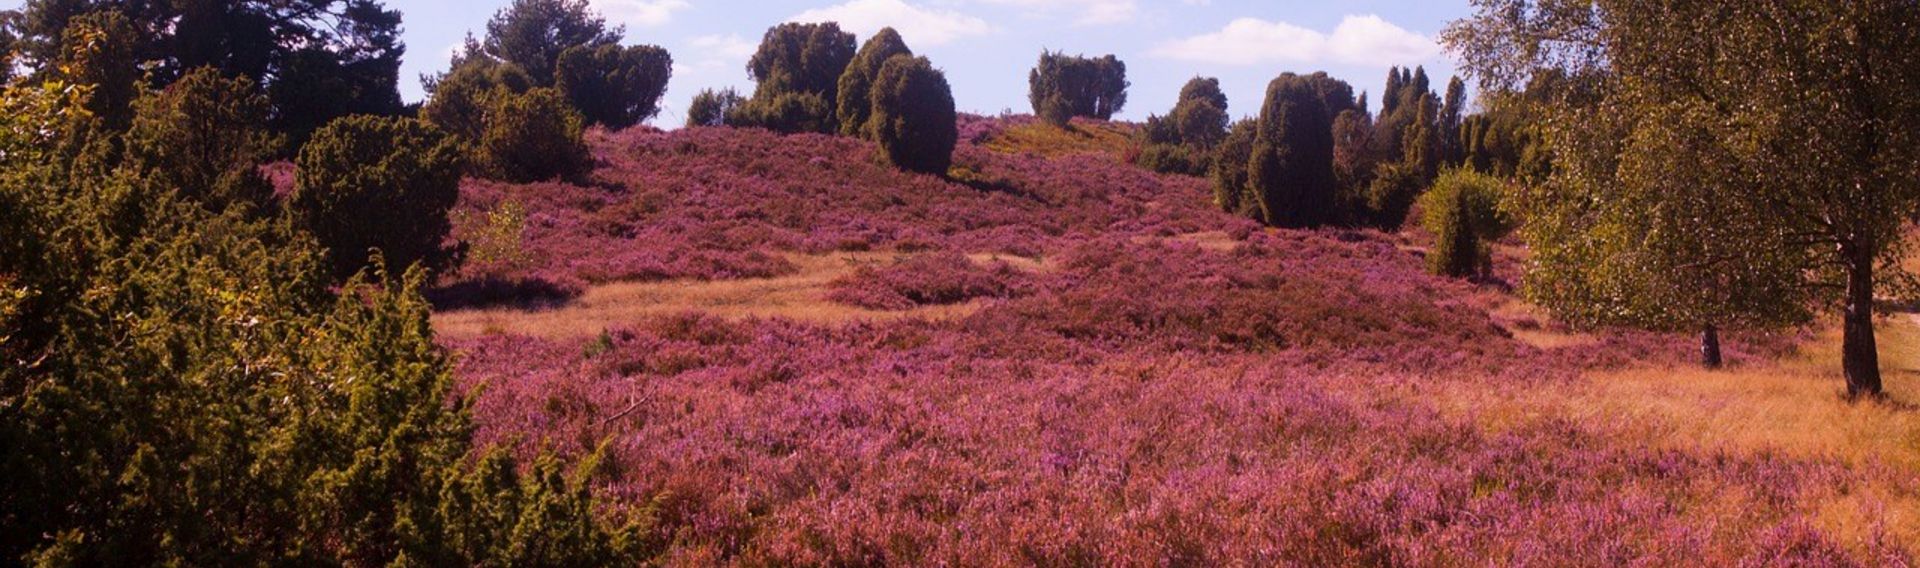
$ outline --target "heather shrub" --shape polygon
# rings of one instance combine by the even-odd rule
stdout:
[[[1025,275],[1004,262],[995,262],[985,266],[976,263],[963,254],[951,252],[941,252],[912,257],[881,267],[863,267],[853,275],[834,281],[829,297],[834,301],[870,309],[889,310],[903,310],[921,306],[963,303],[978,298],[1007,298],[1019,293],[1024,287]]]
[[[913,55],[894,28],[888,27],[880,30],[865,42],[837,81],[837,101],[836,110],[840,133],[846,136],[867,136],[869,132],[868,120],[872,115],[873,103],[872,88],[884,65],[896,55]]]
[[[1513,229],[1512,224],[1498,205],[1503,186],[1501,179],[1469,170],[1457,169],[1441,174],[1431,189],[1418,199],[1422,226],[1435,237],[1434,247],[1428,257],[1428,268],[1436,274],[1455,277],[1485,276],[1491,272],[1491,242],[1502,238]]]
[[[448,268],[459,251],[444,244],[451,229],[448,213],[458,197],[464,163],[460,144],[451,136],[426,123],[407,118],[386,118],[361,115],[339,119],[317,131],[299,153],[295,187],[288,206],[294,217],[325,247],[334,276],[343,280],[367,266],[369,250],[377,250],[394,267],[409,267],[417,263],[433,272]]]
[[[163,190],[172,190],[214,212],[236,207],[258,212],[271,205],[274,190],[257,169],[280,149],[281,140],[266,129],[272,108],[252,80],[226,77],[211,67],[196,69],[160,92],[143,95],[135,104],[135,114],[126,138],[126,165],[137,173],[137,179]]]
[[[871,114],[867,131],[889,162],[905,170],[944,175],[951,165],[958,134],[952,93],[943,73],[933,67],[926,58],[901,55],[888,60],[872,84]]]
[[[666,90],[672,71],[672,59],[666,50],[655,46],[623,46],[608,44],[593,47],[575,46],[561,52],[556,63],[554,85],[580,113],[588,125],[602,125],[615,130],[626,128],[652,118],[659,110],[658,101]]]
[[[733,88],[727,88],[719,91],[704,89],[691,100],[688,110],[687,126],[706,126],[710,127],[726,125],[729,119],[745,101]]]
[[[583,125],[580,115],[565,102],[558,92],[545,88],[537,88],[518,95],[500,94],[491,98],[486,115],[486,126],[478,146],[481,170],[492,177],[509,181],[530,182],[583,176],[592,166],[592,158],[582,138]]]
[[[1043,51],[1036,65],[1029,73],[1029,97],[1035,114],[1044,121],[1057,127],[1066,128],[1073,117],[1088,117],[1106,121],[1125,107],[1127,86],[1125,63],[1111,55],[1095,58]]]

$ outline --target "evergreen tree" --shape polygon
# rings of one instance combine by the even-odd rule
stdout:
[[[1264,223],[1280,227],[1315,227],[1338,220],[1335,176],[1332,168],[1333,154],[1332,126],[1315,80],[1287,72],[1271,82],[1260,115],[1248,167],[1248,184],[1259,198],[1259,209]]]
[[[911,51],[893,28],[889,27],[880,30],[863,45],[837,81],[837,100],[836,109],[840,133],[847,136],[863,136],[868,133],[867,122],[872,113],[872,86],[882,67],[896,55],[912,55]]]
[[[294,191],[289,199],[291,213],[327,250],[327,259],[336,279],[344,280],[368,267],[369,251],[374,250],[391,266],[406,269],[418,264],[433,272],[449,268],[459,252],[443,245],[451,230],[448,213],[458,199],[464,161],[458,140],[437,128],[415,119],[360,115],[340,119],[319,130],[299,154]]]
[[[842,31],[835,22],[820,23],[785,23],[769,29],[747,67],[750,77],[758,83],[753,97],[736,113],[742,123],[783,132],[811,132],[830,133],[839,131],[836,108],[839,80],[855,56],[855,37]]]
[[[912,171],[944,175],[951,165],[952,153],[957,142],[957,120],[950,88],[943,75],[926,58],[907,55],[896,55],[885,63],[872,84],[871,109],[868,137],[877,142],[887,159],[898,167]]]
[[[478,45],[480,52],[466,54],[467,59],[487,59],[511,64],[523,70],[537,87],[555,86],[561,53],[574,48],[596,49],[605,46],[617,46],[624,35],[624,27],[608,27],[603,17],[594,11],[587,0],[514,0],[512,4],[497,11],[487,23],[485,39]]]
[[[128,167],[138,173],[138,179],[162,190],[177,191],[182,197],[217,212],[236,206],[257,214],[265,214],[272,203],[273,189],[257,168],[279,152],[281,140],[267,129],[271,110],[269,101],[249,78],[224,78],[216,68],[194,70],[162,91],[145,95],[135,105],[135,114],[126,138]]]
[[[690,102],[687,126],[720,126],[728,124],[728,118],[746,101],[733,88],[728,88],[718,91],[707,89],[696,95]]]
[[[672,71],[672,59],[666,50],[653,46],[623,46],[608,44],[595,47],[575,46],[562,52],[557,61],[555,85],[581,114],[588,125],[602,125],[615,130],[623,129],[650,119],[659,112],[659,100],[665,93]]]
[[[68,30],[75,25],[99,26],[102,13],[119,13],[137,33],[119,48],[147,66],[142,77],[153,82],[147,87],[162,88],[202,67],[213,67],[228,77],[247,77],[266,93],[274,127],[299,142],[306,132],[336,117],[354,113],[393,114],[402,110],[396,83],[404,47],[399,38],[401,15],[375,0],[306,0],[295,2],[272,0],[186,0],[166,2],[139,0],[30,0],[17,16],[21,62],[46,77],[57,72]],[[101,116],[110,126],[125,117]]]
[[[1043,51],[1038,62],[1029,74],[1030,98],[1035,114],[1048,123],[1065,128],[1073,117],[1086,117],[1107,120],[1124,108],[1128,86],[1125,64],[1112,55],[1095,58]]]

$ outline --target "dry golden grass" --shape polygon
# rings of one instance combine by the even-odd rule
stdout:
[[[1877,336],[1888,403],[1849,402],[1844,399],[1844,382],[1840,372],[1838,330],[1825,331],[1781,360],[1715,371],[1694,367],[1654,367],[1595,373],[1578,382],[1525,389],[1490,389],[1483,385],[1456,383],[1417,387],[1408,394],[1436,402],[1443,410],[1470,418],[1494,433],[1546,418],[1565,418],[1602,427],[1650,446],[1741,455],[1773,455],[1812,460],[1831,460],[1867,474],[1843,489],[1818,488],[1803,506],[1822,529],[1859,543],[1877,526],[1908,542],[1920,542],[1920,497],[1894,481],[1920,471],[1920,360],[1920,315],[1896,314],[1881,321]],[[1501,309],[1524,311],[1525,305]]]
[[[1599,337],[1589,333],[1576,332],[1554,322],[1548,313],[1543,309],[1518,299],[1509,299],[1489,312],[1490,317],[1498,324],[1512,333],[1515,339],[1542,349],[1551,349],[1589,344],[1599,342]]]
[[[1229,252],[1238,248],[1242,243],[1226,231],[1203,231],[1176,235],[1169,237],[1158,237],[1148,236],[1134,237],[1132,242],[1141,243],[1160,241],[1180,242],[1194,245],[1202,249],[1219,252]]]
[[[831,283],[864,265],[889,263],[905,255],[864,252],[821,255],[795,255],[788,258],[800,269],[792,275],[773,278],[719,281],[678,281],[606,284],[590,288],[583,296],[563,306],[550,309],[487,308],[436,313],[432,320],[437,333],[451,337],[469,337],[487,334],[507,333],[554,338],[574,338],[592,336],[607,328],[655,316],[689,312],[702,312],[727,318],[783,318],[815,322],[838,322],[911,318],[934,319],[961,317],[979,308],[977,303],[925,307],[902,311],[877,311],[836,303],[825,299]],[[998,259],[1020,268],[1041,269],[1046,266],[1043,261],[1003,255],[974,255],[976,259]]]
[[[1049,157],[1089,152],[1110,154],[1117,158],[1124,155],[1133,144],[1133,137],[1137,128],[1131,124],[1076,120],[1069,129],[1063,129],[1038,121],[1004,130],[982,145],[987,149],[1009,153],[1031,153]]]

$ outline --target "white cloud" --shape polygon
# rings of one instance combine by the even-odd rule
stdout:
[[[609,20],[615,23],[639,27],[654,27],[668,23],[672,18],[674,12],[691,7],[687,0],[591,0],[590,4]]]
[[[1433,58],[1441,51],[1432,39],[1396,26],[1375,15],[1357,16],[1349,15],[1329,34],[1278,21],[1271,22],[1255,18],[1240,18],[1231,22],[1220,31],[1162,43],[1153,50],[1153,55],[1172,59],[1240,66],[1272,63],[1328,61],[1351,64],[1382,66],[1415,63]]]
[[[943,45],[964,37],[989,33],[992,28],[986,21],[955,11],[920,8],[899,0],[850,0],[842,4],[804,11],[788,20],[795,22],[838,22],[844,29],[866,37],[885,27],[894,27],[910,45]]]
[[[1019,7],[1034,15],[1050,15],[1063,9],[1077,13],[1075,25],[1104,25],[1124,23],[1133,20],[1138,13],[1138,6],[1136,0],[983,0],[989,3]]]
[[[744,59],[752,55],[757,49],[757,44],[737,34],[709,35],[696,37],[691,40],[690,44],[702,53],[712,57],[731,59]]]

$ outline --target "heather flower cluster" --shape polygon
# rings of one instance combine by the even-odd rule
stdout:
[[[884,310],[903,310],[921,306],[954,304],[981,298],[1006,298],[1021,292],[1030,285],[1026,274],[1003,261],[993,261],[984,266],[959,253],[945,252],[915,256],[881,267],[862,267],[855,275],[835,281],[829,299],[860,307]]]

